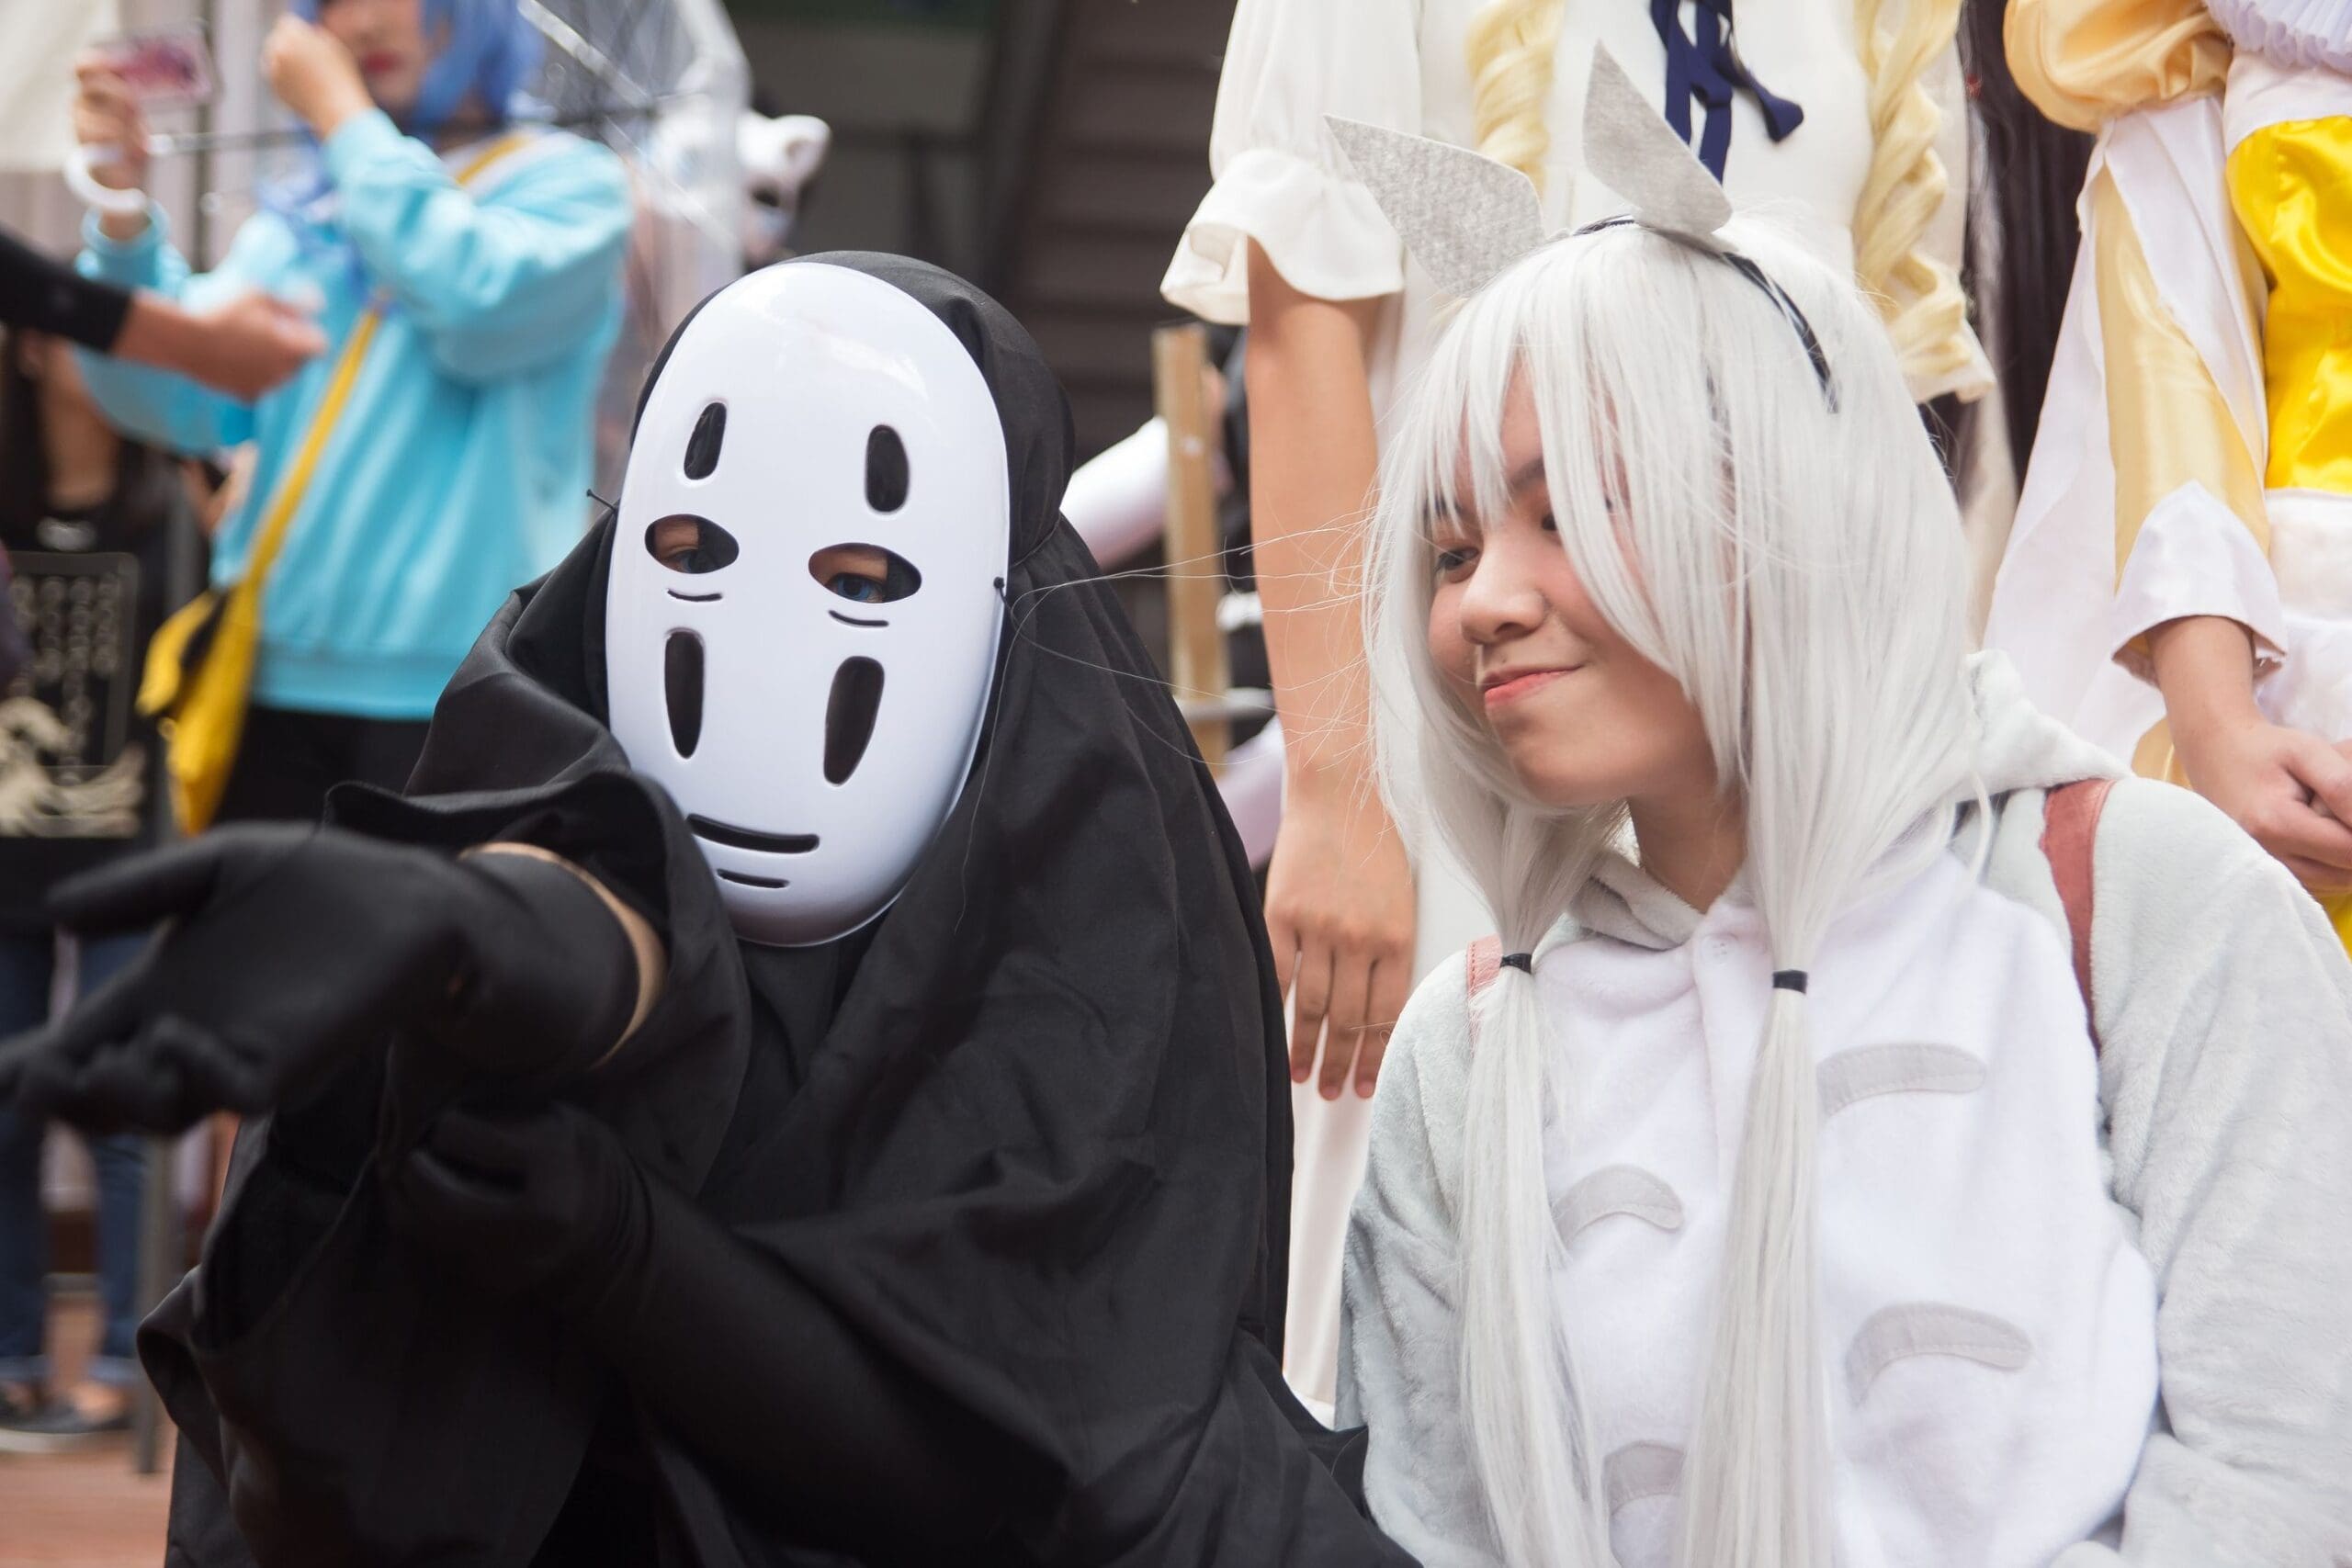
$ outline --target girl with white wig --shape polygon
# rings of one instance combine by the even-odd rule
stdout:
[[[1303,1395],[1328,1402],[1335,1375],[1340,1240],[1365,1155],[1369,1111],[1387,1033],[1417,979],[1492,919],[1432,847],[1417,805],[1372,788],[1360,641],[1361,515],[1401,389],[1422,369],[1453,296],[1408,249],[1325,130],[1327,114],[1475,149],[1531,176],[1551,224],[1581,224],[1623,209],[1594,172],[1582,135],[1586,73],[1598,50],[1614,54],[1743,210],[1770,209],[1812,250],[1873,291],[1918,399],[1980,396],[1993,382],[1959,283],[1969,157],[1969,115],[1954,32],[1962,0],[1238,0],[1222,71],[1209,156],[1216,178],[1186,229],[1161,285],[1170,303],[1212,321],[1250,326],[1252,550],[1285,754],[1282,819],[1268,871],[1266,912],[1279,976],[1290,999],[1297,1145],[1286,1374]]]
[[[1367,1490],[1377,1522],[1431,1568],[1506,1562],[1517,1568],[2334,1563],[2352,1550],[2352,973],[2317,906],[2250,840],[2189,792],[2133,779],[2025,703],[2006,663],[1966,652],[1963,545],[1953,501],[1879,321],[1853,284],[1754,220],[1693,214],[1687,186],[1642,217],[1540,244],[1475,292],[1442,340],[1385,457],[1368,629],[1388,782],[1415,791],[1498,919],[1501,941],[1425,981],[1396,1027],[1348,1248],[1339,1413],[1370,1427]],[[1454,268],[1498,227],[1476,179],[1397,220],[1437,229],[1476,209],[1487,229],[1422,255]],[[1357,164],[1374,171],[1416,156],[1371,144]]]

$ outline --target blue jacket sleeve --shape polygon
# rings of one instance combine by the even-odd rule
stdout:
[[[76,356],[92,396],[109,420],[127,432],[152,443],[187,452],[209,452],[251,440],[254,426],[253,407],[176,374],[83,351]],[[77,261],[83,275],[127,288],[144,288],[175,300],[186,299],[193,285],[198,292],[218,293],[213,280],[232,287],[243,275],[254,225],[249,222],[218,271],[197,277],[181,254],[164,239],[162,210],[151,207],[149,225],[137,239],[122,243],[109,239],[99,230],[95,213],[85,226],[85,247]]]
[[[523,163],[511,173],[491,171],[480,196],[461,186],[424,144],[401,134],[385,115],[373,111],[347,121],[323,145],[327,171],[342,197],[343,223],[373,280],[389,290],[425,333],[440,368],[458,379],[479,382],[526,372],[560,359],[597,331],[619,306],[622,261],[633,209],[619,160],[599,146],[574,139],[508,154]]]

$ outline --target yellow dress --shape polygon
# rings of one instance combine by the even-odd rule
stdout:
[[[2271,492],[2296,492],[2313,513],[2315,525],[2338,535],[2352,551],[2352,114],[2274,122],[2252,130],[2231,152],[2227,170],[2233,208],[2261,264],[2268,292],[2263,352],[2271,438],[2266,481]],[[2328,905],[2338,932],[2352,948],[2352,897]]]

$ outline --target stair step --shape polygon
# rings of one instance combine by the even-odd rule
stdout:
[[[1204,166],[1207,134],[1214,114],[1217,80],[1213,73],[1171,73],[1087,69],[1081,63],[1064,77],[1061,104],[1050,134],[1057,144],[1072,148],[1151,151],[1190,155]]]
[[[1234,6],[1224,0],[1075,0],[1064,23],[1073,39],[1081,40],[1090,48],[1113,47],[1199,57],[1213,73],[1228,40]]]
[[[1066,149],[1043,193],[1042,220],[1058,230],[1114,231],[1157,234],[1170,246],[1210,186],[1210,174],[1197,145],[1182,157],[1170,154],[1125,155],[1084,148]]]
[[[1030,310],[1023,322],[1059,377],[1069,385],[1083,378],[1093,383],[1136,384],[1149,379],[1151,373],[1150,331],[1158,320],[1135,312],[1070,312],[1044,308]]]
[[[1051,229],[1039,231],[1025,248],[1020,279],[1012,293],[1023,300],[1056,305],[1130,307],[1150,313],[1169,313],[1159,301],[1159,286],[1172,253],[1173,234],[1156,236],[1096,235]]]
[[[1135,36],[1117,24],[1107,24],[1092,28],[1083,38],[1076,57],[1087,71],[1121,71],[1195,77],[1204,74],[1214,78],[1220,70],[1223,39],[1208,45],[1197,41],[1174,43]]]

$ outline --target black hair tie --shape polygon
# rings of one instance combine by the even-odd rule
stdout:
[[[1505,968],[1514,968],[1532,976],[1532,953],[1521,952],[1503,955],[1499,961],[1499,966]]]
[[[1808,973],[1800,969],[1775,972],[1772,978],[1773,987],[1802,995],[1806,992],[1808,986]]]

